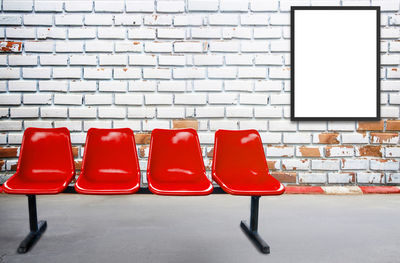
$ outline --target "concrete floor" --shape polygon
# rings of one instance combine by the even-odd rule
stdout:
[[[400,262],[400,195],[333,196],[313,195],[286,195],[278,197],[265,197],[260,199],[260,219],[259,232],[271,247],[271,255],[264,255],[258,252],[239,228],[240,219],[248,219],[250,198],[225,195],[213,195],[202,197],[166,197],[151,195],[109,196],[87,196],[75,194],[63,194],[56,196],[38,196],[38,209],[39,219],[46,219],[48,223],[47,230],[41,239],[29,253],[22,255],[16,254],[16,248],[28,232],[27,198],[23,196],[16,196],[1,194],[0,199],[0,262],[139,262],[172,262],[176,263],[209,262],[344,262]]]

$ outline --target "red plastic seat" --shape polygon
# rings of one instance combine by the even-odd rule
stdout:
[[[39,128],[27,128],[24,133],[19,159],[17,166],[16,173],[4,183],[3,188],[6,193],[13,194],[56,194],[61,192],[66,189],[68,185],[75,176],[75,171],[70,139],[69,132],[67,128],[51,128],[47,129]]]
[[[180,129],[176,130],[154,129],[151,136],[150,150],[147,170],[148,186],[151,192],[161,195],[208,195],[213,191],[213,187],[209,179],[207,178],[197,133],[194,129]]]
[[[214,180],[222,187],[224,191],[233,195],[249,195],[253,196],[272,195],[279,195],[284,193],[285,189],[281,183],[269,174],[266,160],[260,136],[256,130],[242,130],[238,131],[224,130],[218,130],[215,135],[215,141],[213,158],[212,175]]]
[[[76,191],[83,194],[131,194],[137,192],[140,187],[140,170],[133,131],[127,128],[119,129],[102,129],[90,128],[87,135],[82,165],[81,173],[75,185]]]

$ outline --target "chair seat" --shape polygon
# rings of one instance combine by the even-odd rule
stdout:
[[[35,173],[34,177],[30,176],[26,176],[17,172],[16,174],[3,184],[3,188],[6,193],[13,194],[57,194],[63,192],[68,186],[74,176],[74,173],[68,174],[63,174],[59,176],[54,177],[52,173]]]
[[[202,173],[192,174],[191,173],[189,177],[187,173],[165,172],[162,174],[153,174],[153,178],[148,178],[148,187],[150,191],[156,194],[163,195],[176,195],[180,196],[187,195],[207,195],[211,193],[213,189],[211,182],[207,179],[206,175]]]
[[[125,178],[120,178],[116,179],[112,173],[108,174],[89,174],[89,173],[79,177],[75,185],[75,188],[78,193],[87,194],[130,194],[134,193],[138,191],[140,187],[139,183],[134,174],[126,174]],[[96,178],[92,181],[91,178]]]

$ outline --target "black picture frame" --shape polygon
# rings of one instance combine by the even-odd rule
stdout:
[[[291,110],[290,119],[293,121],[359,121],[357,120],[366,121],[376,121],[381,119],[380,100],[380,66],[381,68],[380,61],[380,6],[309,6],[291,6],[290,28],[291,40],[290,46],[291,52],[290,56],[291,62],[291,92],[290,90]],[[303,117],[296,116],[295,107],[296,86],[295,75],[295,40],[295,15],[297,10],[376,10],[376,112],[375,116],[362,117],[354,116],[342,117],[344,116],[336,117],[329,116],[325,117],[301,116]]]

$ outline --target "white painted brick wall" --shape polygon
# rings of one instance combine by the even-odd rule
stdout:
[[[400,184],[398,172],[400,159],[399,135],[400,101],[400,6],[398,1],[366,1],[368,5],[380,5],[382,12],[381,45],[383,78],[381,82],[382,126],[359,130],[359,122],[291,122],[290,116],[290,5],[344,5],[363,4],[363,1],[255,0],[196,0],[156,1],[134,0],[100,1],[86,0],[82,1],[4,0],[0,17],[0,39],[24,42],[21,53],[0,53],[0,145],[20,145],[24,129],[28,127],[66,127],[70,129],[73,144],[79,146],[85,142],[86,131],[91,127],[110,128],[128,127],[139,133],[147,133],[156,128],[173,128],[173,120],[188,118],[198,120],[199,137],[203,147],[212,147],[215,131],[219,129],[256,129],[260,132],[268,160],[276,161],[273,169],[297,173],[296,182],[302,184]],[[2,169],[10,169],[16,158],[5,158],[7,163]],[[146,158],[139,160],[145,168]],[[205,157],[210,163],[211,157]]]

